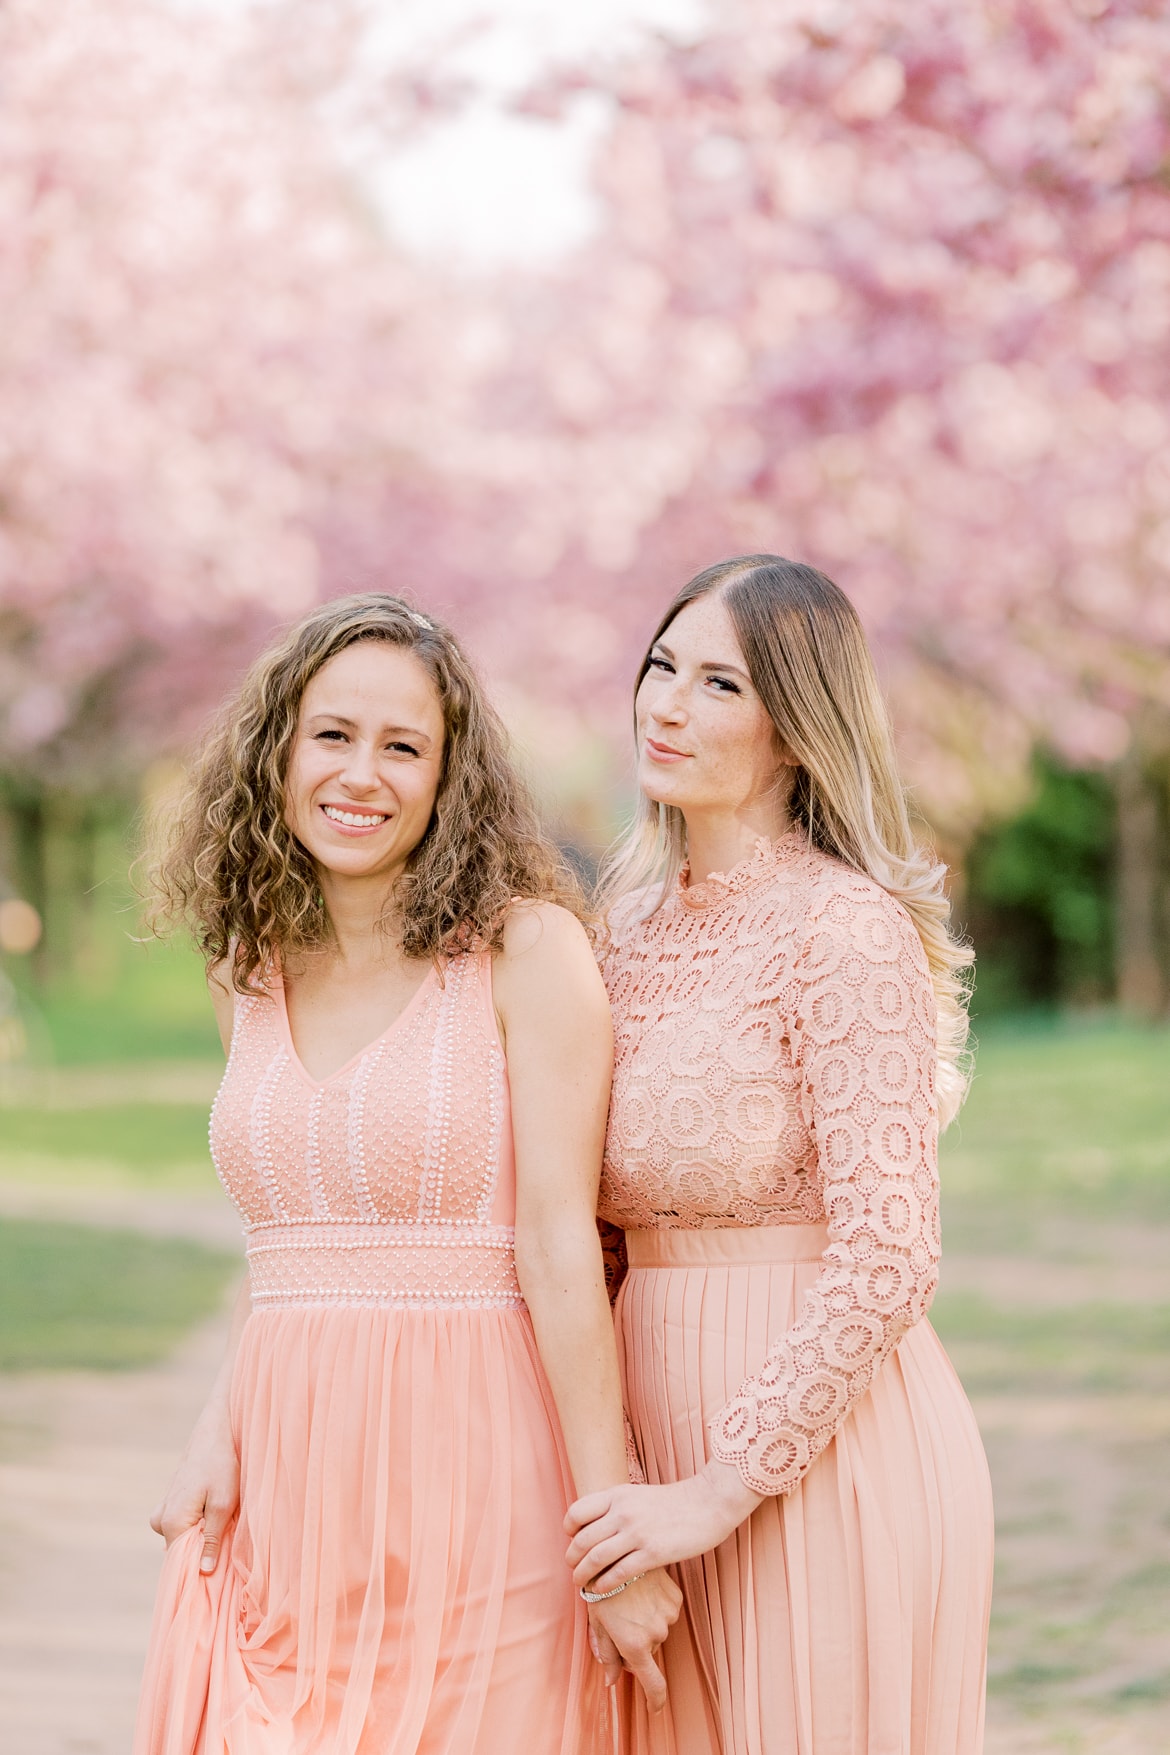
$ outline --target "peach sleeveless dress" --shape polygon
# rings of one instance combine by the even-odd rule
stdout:
[[[235,1365],[230,1407],[242,1468],[241,1505],[227,1551],[210,1580],[199,1575],[200,1528],[174,1542],[164,1558],[134,1755],[604,1755],[613,1745],[602,1674],[588,1651],[586,1618],[565,1564],[564,1514],[573,1493],[556,1417],[517,1280],[513,1253],[514,1175],[506,1067],[494,1020],[489,956],[464,956],[431,973],[393,1027],[328,1080],[310,1079],[293,1049],[281,988],[237,1000],[233,1047],[210,1127],[217,1171],[245,1221],[253,1307]]]
[[[936,1283],[939,1253],[933,996],[921,943],[909,917],[884,889],[792,834],[757,851],[733,872],[678,891],[643,922],[628,903],[614,922],[605,967],[618,1047],[600,1215],[623,1229],[629,1266],[615,1306],[628,1409],[649,1481],[686,1478],[712,1456],[735,1466],[765,1501],[719,1549],[677,1568],[686,1606],[663,1651],[671,1707],[657,1720],[623,1683],[627,1755],[976,1755],[981,1747],[993,1532],[988,1471],[971,1409],[926,1315]]]

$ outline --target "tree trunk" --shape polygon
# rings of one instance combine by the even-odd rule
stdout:
[[[1132,743],[1118,770],[1117,945],[1118,998],[1123,1009],[1140,1018],[1157,1019],[1170,1012],[1170,797],[1167,784],[1170,737],[1166,723],[1145,715],[1135,727]]]
[[[37,910],[44,929],[47,914],[49,882],[47,848],[48,816],[44,791],[37,789],[9,793],[5,801],[6,811],[10,826],[10,842],[12,850],[12,869],[9,875],[17,893]],[[46,935],[42,929],[42,937],[30,960],[36,978],[43,981],[47,969]]]

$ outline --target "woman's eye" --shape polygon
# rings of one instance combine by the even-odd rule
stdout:
[[[659,670],[669,674],[673,674],[673,666],[664,658],[652,656],[648,662],[648,668]]]
[[[731,679],[712,675],[709,680],[714,687],[720,692],[736,694],[742,693],[740,689]]]
[[[417,757],[419,753],[418,749],[406,743],[400,742],[395,742],[388,746],[391,751],[395,753],[404,753],[413,757]]]
[[[333,740],[344,741],[345,734],[340,730],[336,728],[326,729],[315,734],[315,741],[331,741]]]

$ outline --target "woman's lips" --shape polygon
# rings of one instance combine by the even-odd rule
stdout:
[[[668,764],[684,760],[690,759],[689,755],[664,744],[659,743],[648,737],[645,741],[646,750],[650,759],[659,763]]]

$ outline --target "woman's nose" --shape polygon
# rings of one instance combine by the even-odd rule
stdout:
[[[343,784],[355,791],[370,791],[376,789],[379,782],[373,747],[355,742],[350,746],[341,776]]]
[[[656,692],[649,709],[651,718],[661,724],[677,725],[686,718],[685,704],[677,682],[673,681],[669,686]]]

